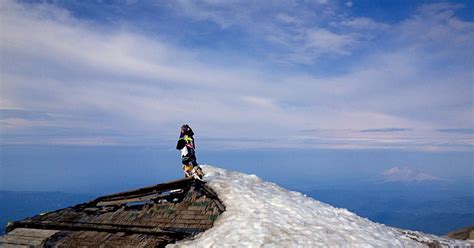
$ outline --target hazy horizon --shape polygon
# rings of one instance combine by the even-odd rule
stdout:
[[[255,174],[263,179],[294,189],[352,188],[370,189],[370,185],[380,187],[384,181],[391,180],[401,185],[413,183],[431,183],[441,189],[466,190],[466,185],[472,185],[472,154],[468,152],[417,152],[397,150],[332,150],[328,149],[316,150],[286,149],[252,150],[205,150],[206,144],[197,142],[202,148],[197,153],[199,163]],[[129,187],[135,187],[158,183],[182,177],[179,154],[173,147],[125,146],[17,145],[1,145],[0,189],[11,190],[30,190],[93,193],[100,193],[125,190]],[[398,174],[387,176],[382,173],[393,168],[401,168]]]

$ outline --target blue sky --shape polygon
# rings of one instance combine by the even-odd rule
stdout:
[[[474,29],[472,1],[221,1],[14,1],[8,0],[0,2],[1,30],[1,76],[0,127],[2,144],[133,145],[163,145],[175,140],[181,123],[190,123],[198,134],[200,149],[214,150],[219,149],[399,149],[421,151],[472,151],[472,113],[473,47]]]

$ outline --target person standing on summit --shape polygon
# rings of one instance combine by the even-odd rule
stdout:
[[[184,124],[181,128],[180,135],[177,144],[176,149],[180,151],[182,160],[184,175],[186,178],[191,177],[198,179],[202,179],[204,175],[201,168],[198,165],[195,153],[195,147],[194,132],[188,124]]]

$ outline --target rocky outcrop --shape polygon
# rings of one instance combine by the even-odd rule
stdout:
[[[464,240],[474,240],[474,226],[471,226],[463,228],[462,229],[451,232],[446,235],[447,237],[455,239]]]

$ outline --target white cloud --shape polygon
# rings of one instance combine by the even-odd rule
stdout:
[[[350,45],[354,44],[354,39],[352,35],[348,34],[337,34],[326,29],[307,30],[307,40],[305,44],[305,48],[315,49],[317,53],[326,54],[330,54],[343,55],[350,54],[349,49]]]
[[[280,13],[276,15],[276,19],[284,23],[291,24],[301,24],[301,20],[296,17],[288,15],[289,14],[282,13]]]
[[[251,104],[252,107],[257,107],[262,108],[268,110],[273,110],[278,109],[278,108],[271,99],[262,97],[252,96],[243,96],[242,99],[245,102]]]
[[[343,20],[343,21],[337,24],[337,25],[341,25],[356,29],[386,29],[390,27],[388,24],[377,22],[370,18],[366,17],[355,17],[355,18]]]

